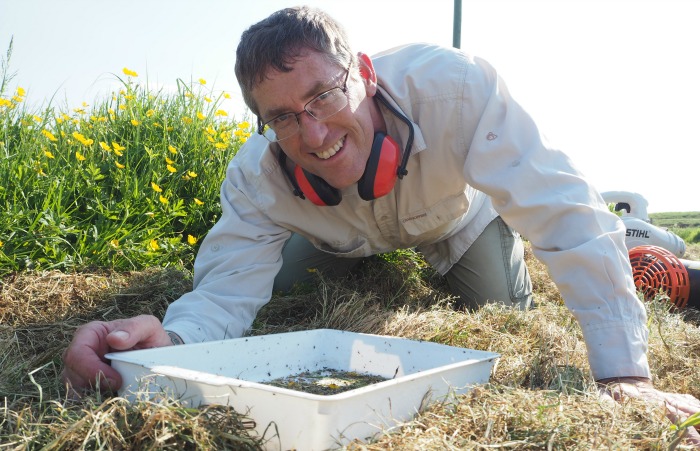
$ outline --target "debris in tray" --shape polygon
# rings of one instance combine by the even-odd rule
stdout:
[[[295,375],[286,376],[262,383],[269,385],[313,394],[324,395],[332,395],[359,388],[387,380],[387,378],[372,374],[338,370],[328,368],[324,368],[314,371],[305,371]]]

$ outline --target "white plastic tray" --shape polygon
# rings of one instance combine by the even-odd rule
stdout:
[[[133,400],[137,396],[153,397],[165,394],[192,406],[212,404],[227,405],[255,420],[257,434],[272,438],[266,444],[268,449],[319,450],[338,447],[355,439],[366,439],[412,417],[427,403],[468,391],[472,385],[486,383],[499,354],[413,340],[324,329],[285,333],[108,354],[114,368],[122,375],[124,382],[119,394]],[[390,380],[332,395],[316,395],[260,383],[309,371],[317,371],[324,368],[380,375]]]

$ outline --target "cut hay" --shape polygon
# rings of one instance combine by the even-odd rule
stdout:
[[[522,312],[491,305],[472,313],[454,310],[444,280],[411,255],[392,260],[371,259],[345,280],[328,280],[319,274],[316,283],[301,287],[288,296],[276,295],[260,312],[251,333],[258,334],[325,328],[397,336],[501,353],[489,385],[479,387],[449,403],[434,405],[420,412],[415,419],[396,427],[370,442],[352,443],[348,449],[667,449],[676,445],[677,436],[660,408],[631,400],[620,403],[600,402],[591,377],[580,329],[561,300],[542,266],[528,254],[528,262],[536,292],[537,309]],[[266,440],[274,440],[274,428],[263,438],[250,436],[250,418],[222,407],[189,409],[170,399],[132,404],[103,392],[90,394],[80,401],[68,400],[60,379],[62,353],[79,325],[92,320],[105,321],[145,313],[162,317],[169,303],[191,288],[190,274],[172,269],[127,273],[68,274],[56,272],[17,274],[3,278],[0,296],[0,449],[146,449],[157,448],[260,449]],[[650,337],[649,353],[657,388],[700,396],[700,334],[696,313],[673,311],[661,300],[648,304]]]

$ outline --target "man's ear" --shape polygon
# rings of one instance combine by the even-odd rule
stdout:
[[[365,85],[367,91],[367,95],[371,97],[376,93],[377,87],[377,77],[373,65],[371,58],[365,53],[359,52],[358,54],[359,66],[359,70],[361,78]]]

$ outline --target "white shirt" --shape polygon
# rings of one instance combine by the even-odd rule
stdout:
[[[271,297],[273,281],[281,266],[282,247],[293,231],[306,237],[319,249],[342,256],[357,257],[416,246],[439,272],[445,274],[497,214],[530,241],[535,255],[547,265],[551,276],[582,329],[595,379],[619,376],[650,376],[646,355],[648,334],[644,308],[636,295],[624,239],[625,228],[565,154],[547,145],[532,119],[509,94],[502,80],[488,63],[453,49],[416,43],[387,51],[373,57],[381,92],[413,122],[415,135],[406,175],[388,195],[368,202],[361,199],[354,186],[344,190],[340,205],[322,208],[292,195],[292,189],[266,139],[257,135],[248,140],[231,162],[221,189],[222,216],[203,242],[195,262],[194,289],[170,305],[163,322],[165,328],[177,332],[187,343],[238,337],[249,329],[257,312]],[[382,106],[387,132],[404,148],[409,128]]]

